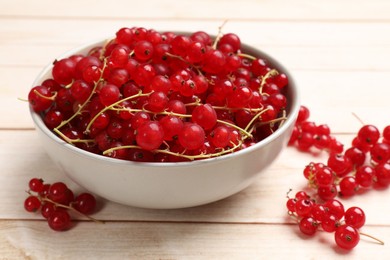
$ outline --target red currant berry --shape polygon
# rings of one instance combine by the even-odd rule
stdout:
[[[54,212],[51,213],[47,220],[50,228],[56,231],[64,231],[70,228],[71,224],[71,219],[69,214],[66,210],[57,208]]]
[[[205,133],[202,127],[195,123],[186,122],[178,136],[178,140],[179,142],[185,149],[192,150],[198,149],[204,145],[205,137]]]
[[[365,223],[366,218],[365,215],[364,211],[361,208],[357,207],[352,207],[348,209],[347,209],[345,213],[345,223],[348,225],[352,226],[357,229],[361,228]]]
[[[344,216],[344,212],[345,213],[343,204],[339,201],[334,199],[330,200],[329,200],[324,203],[324,207],[326,208],[329,213],[335,216],[337,220],[339,220]]]
[[[41,201],[37,198],[39,197],[34,196],[30,195],[32,196],[27,197],[24,203],[24,208],[29,212],[35,212],[40,209],[41,205]]]
[[[355,177],[351,176],[347,176],[342,178],[339,184],[340,191],[340,195],[346,197],[347,197],[351,196],[355,194],[358,188],[358,185],[356,181]]]
[[[95,211],[96,205],[96,200],[94,196],[92,194],[88,193],[80,193],[75,199],[72,205],[78,211],[84,214],[91,214]]]
[[[358,137],[360,141],[369,145],[372,145],[376,143],[380,137],[380,133],[376,126],[370,125],[364,125],[358,132],[357,138]]]
[[[53,103],[52,95],[49,91],[47,87],[41,86],[37,86],[33,88],[29,92],[28,96],[28,100],[32,108],[35,112],[41,112],[49,108]]]
[[[366,165],[368,166],[362,166],[357,169],[355,174],[356,182],[359,186],[366,188],[370,187],[371,186],[373,182],[373,178],[375,175],[375,170],[373,167]]]
[[[327,232],[334,232],[336,230],[338,223],[338,221],[334,215],[327,213],[325,213],[323,218],[321,224],[322,229]]]
[[[334,199],[337,195],[338,194],[336,185],[334,184],[332,184],[328,186],[319,186],[317,192],[318,196],[323,200],[326,201]]]
[[[314,204],[312,200],[308,199],[300,199],[296,201],[295,210],[298,216],[302,217],[306,217],[310,216],[311,211]]]
[[[160,146],[164,140],[164,134],[162,125],[157,121],[149,121],[137,128],[136,139],[137,144],[143,149],[149,151],[154,150],[160,147]]]
[[[217,122],[217,115],[215,109],[209,104],[206,104],[202,105],[196,106],[192,113],[192,121],[197,124],[204,128],[206,130],[212,129],[215,125]]]
[[[352,249],[359,243],[360,239],[360,235],[356,228],[353,227],[349,225],[342,225],[337,228],[335,234],[335,241],[337,245],[341,248],[348,250]]]
[[[301,219],[299,223],[299,228],[302,233],[310,236],[315,234],[318,228],[318,224],[314,218],[310,217],[305,217]]]
[[[42,205],[41,212],[42,216],[47,219],[48,218],[49,218],[56,209],[56,207],[53,203],[47,202],[46,202]]]
[[[42,179],[38,178],[32,178],[29,182],[29,187],[31,191],[38,192],[38,193],[42,191],[43,191],[44,187],[44,183]]]

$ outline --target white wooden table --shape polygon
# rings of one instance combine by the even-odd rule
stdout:
[[[302,102],[312,110],[312,120],[329,125],[336,137],[348,145],[361,124],[353,114],[357,115],[363,122],[377,125],[381,129],[390,123],[390,1],[384,0],[361,1],[345,0],[314,1],[310,0],[250,0],[234,1],[230,0],[166,1],[153,0],[145,1],[48,1],[0,0],[0,200],[0,259],[288,259],[339,259],[344,258],[369,259],[383,259],[390,257],[390,189],[376,190],[343,201],[346,206],[358,205],[365,210],[368,219],[363,231],[379,238],[386,243],[382,246],[364,237],[355,249],[348,253],[335,248],[332,235],[322,232],[311,238],[304,237],[285,212],[286,191],[290,188],[297,190],[304,188],[306,184],[302,174],[303,167],[311,161],[325,161],[326,154],[314,156],[298,152],[292,148],[286,148],[276,162],[247,189],[227,199],[200,207],[176,210],[149,210],[129,207],[102,200],[98,201],[102,208],[93,216],[107,221],[103,226],[80,218],[75,227],[66,232],[53,232],[39,214],[26,213],[23,206],[28,180],[33,177],[41,177],[49,182],[64,181],[77,191],[82,189],[68,179],[48,158],[39,142],[29,115],[27,104],[16,99],[26,97],[32,82],[42,68],[60,54],[80,44],[96,39],[113,36],[120,27],[142,26],[159,30],[202,30],[215,34],[224,19],[229,20],[223,30],[239,34],[243,41],[267,52],[282,62],[293,74],[302,92]]]

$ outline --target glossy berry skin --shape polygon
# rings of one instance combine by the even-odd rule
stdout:
[[[51,213],[47,220],[50,228],[56,231],[64,231],[69,229],[71,225],[71,219],[69,214],[66,210],[62,209],[56,209],[55,211]]]
[[[52,95],[46,87],[42,86],[37,86],[33,88],[29,92],[28,96],[28,100],[32,108],[35,112],[41,112],[47,109],[53,104],[53,100],[51,98]]]
[[[157,149],[162,143],[164,140],[164,133],[163,128],[159,122],[157,121],[149,121],[138,127],[136,137],[136,141],[139,146],[143,149],[149,151]]]
[[[299,228],[302,233],[310,236],[315,234],[318,228],[318,225],[316,221],[311,217],[305,217],[304,219],[303,217],[299,223]]]
[[[30,190],[35,192],[39,192],[43,191],[44,187],[44,183],[42,179],[36,178],[32,178],[29,182],[29,186]]]
[[[357,229],[361,228],[365,223],[366,219],[365,213],[364,212],[361,208],[357,207],[350,207],[352,208],[348,208],[345,213],[345,223],[348,225],[352,226]]]
[[[360,141],[368,145],[373,145],[378,142],[378,141],[380,137],[380,132],[377,127],[376,127],[373,125],[365,125],[358,131],[358,135],[357,136]]]
[[[360,239],[360,235],[357,229],[349,225],[342,225],[337,228],[334,235],[336,244],[341,248],[348,250],[352,249],[359,243]]]
[[[24,208],[29,212],[35,212],[40,209],[41,205],[41,203],[39,199],[35,196],[30,196],[25,200],[24,204]]]
[[[209,104],[205,104],[203,105],[198,106],[193,110],[192,115],[192,121],[203,127],[206,131],[214,127],[217,122],[217,115],[215,109]]]
[[[73,207],[80,212],[84,214],[91,214],[95,211],[96,207],[96,200],[94,196],[92,194],[88,193],[80,193],[75,199],[73,203]]]
[[[188,122],[183,125],[182,131],[179,133],[178,138],[179,143],[186,149],[191,150],[199,149],[199,148],[203,146],[205,138],[205,133],[202,127],[197,124]]]

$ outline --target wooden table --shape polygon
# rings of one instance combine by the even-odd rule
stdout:
[[[33,177],[41,177],[49,182],[64,181],[76,191],[83,190],[68,179],[48,158],[39,142],[28,111],[28,105],[16,98],[25,98],[33,80],[43,67],[60,54],[80,44],[96,39],[113,36],[120,27],[142,26],[159,30],[202,30],[215,34],[224,20],[229,19],[223,31],[237,33],[243,41],[271,54],[291,70],[302,92],[302,102],[312,110],[312,120],[329,125],[336,137],[348,145],[361,125],[355,114],[365,123],[375,124],[381,129],[389,123],[390,100],[390,0],[359,1],[353,0],[332,0],[324,1],[302,0],[259,0],[225,1],[211,0],[185,1],[164,0],[132,1],[127,0],[113,1],[48,1],[1,0],[0,5],[0,104],[0,237],[0,259],[288,259],[339,259],[343,258],[382,259],[390,257],[390,189],[376,190],[343,201],[346,206],[358,205],[365,210],[368,220],[362,230],[383,240],[386,245],[380,245],[365,237],[353,251],[347,252],[335,248],[332,234],[320,232],[311,238],[300,234],[297,225],[287,216],[285,207],[286,191],[290,188],[298,191],[306,186],[302,173],[303,167],[311,161],[326,161],[326,153],[321,153],[315,156],[301,153],[292,148],[286,148],[276,162],[247,189],[225,200],[195,208],[172,210],[153,210],[133,208],[102,200],[100,210],[93,217],[106,220],[106,224],[99,224],[80,218],[75,227],[66,232],[53,232],[39,214],[26,213],[23,207],[28,180]]]

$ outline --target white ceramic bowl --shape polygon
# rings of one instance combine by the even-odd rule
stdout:
[[[287,88],[287,96],[289,103],[287,119],[277,131],[262,141],[248,148],[226,155],[219,157],[189,162],[169,163],[145,163],[120,160],[94,154],[75,147],[65,142],[50,131],[45,125],[41,117],[31,110],[31,115],[46,152],[62,171],[78,184],[93,193],[106,199],[126,205],[145,208],[164,209],[182,208],[196,206],[220,200],[236,193],[249,186],[261,172],[271,164],[286,145],[289,138],[299,110],[299,102],[298,91],[292,77],[280,63],[268,55],[247,45],[243,45],[245,52],[266,58],[275,68],[286,73],[289,78],[289,84]],[[68,57],[73,54],[85,53],[93,46],[101,45],[106,41],[100,41],[82,46],[64,54],[58,58]],[[52,64],[49,64],[34,81],[33,86],[39,85],[44,80],[51,77]]]

